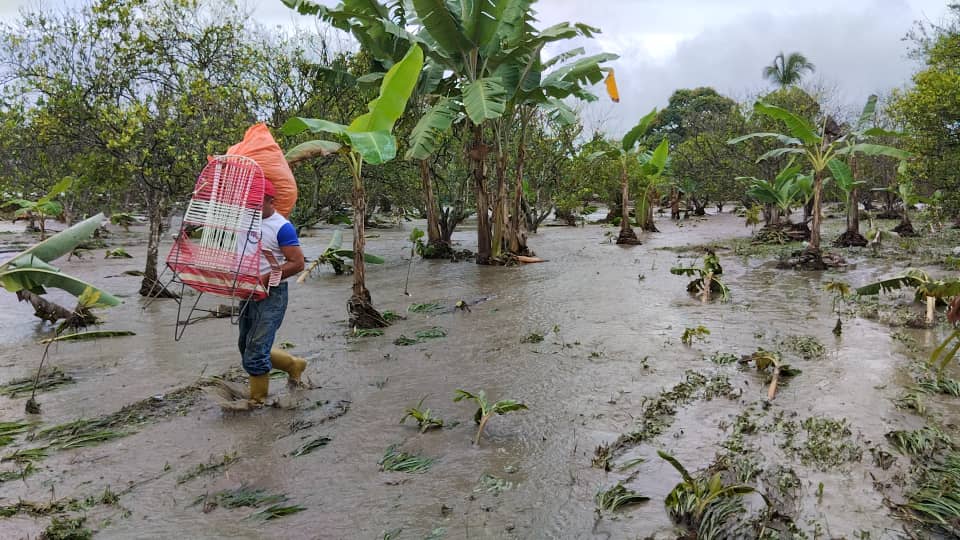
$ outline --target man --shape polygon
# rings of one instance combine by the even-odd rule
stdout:
[[[306,366],[306,360],[294,357],[282,350],[271,350],[278,330],[283,320],[287,305],[287,284],[285,279],[302,271],[304,267],[304,258],[295,229],[290,222],[277,212],[273,205],[277,193],[271,182],[265,180],[261,230],[262,255],[260,269],[262,286],[269,291],[269,295],[261,301],[244,301],[241,305],[241,317],[239,323],[239,349],[242,356],[242,364],[250,379],[250,403],[255,406],[263,405],[269,391],[269,373],[273,367],[287,372],[291,383],[297,385]],[[275,287],[269,287],[271,267],[265,253],[271,254],[281,271],[281,282]]]

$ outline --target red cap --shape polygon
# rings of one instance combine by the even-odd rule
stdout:
[[[270,196],[276,198],[276,190],[274,186],[270,181],[265,179],[264,182],[264,196]]]

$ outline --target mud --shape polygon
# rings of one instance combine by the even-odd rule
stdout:
[[[0,483],[0,505],[100,496],[108,486],[119,500],[85,506],[86,524],[102,538],[382,538],[385,532],[401,530],[394,538],[635,538],[677,536],[662,501],[681,476],[655,453],[666,449],[691,470],[703,469],[725,453],[739,416],[750,409],[758,427],[741,441],[762,470],[753,477],[789,484],[795,525],[811,537],[900,538],[904,527],[886,501],[904,490],[894,477],[909,462],[884,441],[886,432],[923,428],[925,419],[895,402],[913,383],[915,364],[941,340],[946,328],[893,330],[881,321],[845,315],[843,336],[833,336],[832,295],[822,290],[827,281],[842,280],[855,286],[895,272],[916,261],[874,257],[866,250],[844,251],[848,264],[842,271],[804,272],[777,270],[771,256],[738,256],[750,232],[739,218],[726,214],[676,223],[660,218],[658,234],[641,234],[642,246],[615,246],[617,229],[595,225],[578,228],[544,227],[529,243],[549,263],[502,268],[417,259],[404,296],[408,230],[383,230],[367,241],[369,251],[385,256],[388,264],[366,266],[374,306],[404,315],[380,336],[353,338],[345,319],[351,279],[325,268],[301,285],[291,282],[290,304],[278,339],[309,360],[310,390],[287,390],[281,379],[271,381],[271,395],[297,405],[242,414],[225,413],[202,395],[167,414],[141,418],[128,435],[87,447],[50,451],[26,480]],[[173,341],[176,306],[171,300],[146,304],[137,294],[141,279],[122,272],[141,268],[144,250],[137,227],[108,239],[111,248],[123,245],[135,259],[105,260],[100,249],[81,260],[59,261],[64,270],[126,298],[124,305],[102,312],[106,329],[135,331],[137,336],[53,344],[48,362],[75,380],[37,395],[43,414],[26,417],[23,394],[0,398],[0,421],[39,421],[38,429],[111,414],[131,404],[168,394],[239,366],[235,328],[222,318],[191,325],[180,342]],[[680,403],[662,433],[622,450],[611,472],[592,466],[595,449],[635,430],[649,400],[683,381],[688,369],[708,377],[727,376],[733,395]],[[12,295],[0,294],[0,383],[32,375],[43,352],[37,342],[53,333]],[[684,290],[687,279],[668,273],[678,263],[697,263],[698,252],[667,249],[685,245],[717,247],[731,300],[703,304]],[[794,442],[786,445],[777,417],[800,423],[813,417],[844,423],[851,449],[828,466],[802,458],[808,435],[800,426]],[[307,510],[269,521],[247,519],[251,508],[217,508],[205,513],[197,498],[245,486],[284,496]],[[735,362],[711,362],[716,353],[747,355],[760,348],[783,351],[785,361],[803,373],[789,379],[766,408],[764,376]],[[451,401],[457,388],[525,401],[530,410],[492,418],[479,445],[472,447],[474,406]],[[598,519],[594,494],[629,478],[624,486],[651,499]],[[403,451],[437,459],[424,474],[381,472],[377,463],[394,443]],[[22,512],[0,520],[2,538],[35,538],[51,522],[47,514]],[[423,401],[447,426],[420,434],[414,424],[399,425],[404,410]],[[960,398],[930,394],[923,401],[947,425],[957,421]],[[779,345],[797,335],[813,337],[826,348],[823,356],[806,358]],[[308,258],[321,254],[333,229],[315,229],[303,241]],[[399,346],[395,340],[438,326],[447,336]],[[873,447],[892,453],[900,463],[885,471],[870,458]],[[711,333],[688,346],[680,343],[684,329],[703,325]],[[438,303],[446,308],[432,313],[408,313],[411,303]],[[464,248],[475,248],[469,223],[453,237]],[[331,439],[305,455],[292,455],[317,436]],[[19,436],[1,455],[39,445]],[[200,465],[228,462],[223,467],[179,481]],[[906,295],[883,300],[921,313]],[[623,473],[615,466],[640,456],[646,460]],[[0,243],[24,242],[20,235],[5,234]],[[50,297],[70,306],[69,297],[51,291]],[[523,339],[535,333],[545,338],[536,344]],[[463,299],[471,310],[452,309]],[[327,410],[344,403],[341,415]]]

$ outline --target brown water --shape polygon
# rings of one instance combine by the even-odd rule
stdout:
[[[892,401],[908,383],[909,352],[891,339],[889,327],[861,319],[846,320],[842,340],[830,334],[835,320],[823,283],[838,278],[855,285],[892,271],[863,261],[842,274],[779,271],[769,263],[720,252],[731,301],[704,304],[685,293],[686,278],[668,274],[679,255],[662,247],[710,242],[749,234],[739,218],[723,215],[678,226],[664,221],[644,245],[626,248],[609,243],[607,227],[546,228],[529,243],[548,263],[506,268],[415,260],[408,299],[403,294],[405,238],[410,230],[375,231],[367,249],[388,258],[385,266],[368,266],[368,284],[377,307],[408,315],[378,338],[350,339],[344,317],[352,278],[334,276],[328,267],[302,285],[291,284],[289,309],[278,339],[295,343],[294,352],[310,359],[309,377],[319,388],[299,394],[305,400],[350,400],[347,415],[289,436],[290,421],[318,417],[320,411],[268,409],[249,414],[224,414],[205,397],[183,415],[141,426],[135,434],[92,447],[53,453],[27,481],[0,484],[4,505],[21,498],[35,500],[119,491],[138,481],[119,501],[130,513],[101,505],[91,511],[89,525],[105,538],[382,538],[384,531],[403,529],[396,538],[422,538],[442,526],[448,538],[616,538],[673,537],[662,499],[680,478],[655,452],[665,448],[693,470],[710,464],[727,434],[718,427],[767,394],[757,374],[703,359],[715,351],[746,354],[791,335],[815,335],[828,349],[822,360],[790,362],[804,371],[780,390],[770,410],[848,420],[861,447],[882,443],[886,431],[922,426],[922,420],[895,408]],[[64,270],[126,297],[126,304],[103,313],[107,329],[134,330],[138,336],[52,346],[50,360],[79,381],[39,396],[45,425],[111,413],[123,406],[239,365],[235,329],[225,319],[205,321],[189,328],[182,342],[172,340],[176,304],[159,300],[143,310],[138,277],[106,277],[141,267],[143,251],[134,234],[118,238],[137,259],[104,261],[95,251],[85,260],[62,263]],[[628,475],[591,468],[594,447],[630,430],[645,398],[681,381],[687,369],[729,375],[741,398],[698,401],[680,410],[668,432],[618,458],[647,457],[629,487],[652,498],[648,503],[597,520],[592,496]],[[803,466],[769,446],[766,467],[793,466],[802,480],[798,525],[811,533],[818,522],[827,537],[850,537],[868,530],[873,538],[898,538],[903,526],[888,511],[870,475],[883,475],[865,451],[863,461],[822,472]],[[35,342],[50,333],[11,294],[0,295],[0,382],[25,375],[35,368],[43,349]],[[270,522],[243,520],[252,510],[218,508],[207,514],[191,504],[197,496],[245,484],[285,494],[308,510]],[[473,406],[450,401],[456,388],[523,400],[531,410],[492,419],[478,447],[471,446]],[[439,458],[428,473],[416,475],[379,472],[377,462],[394,442],[406,450]],[[398,420],[423,395],[434,414],[462,424],[421,434]],[[191,467],[235,451],[240,459],[223,473],[199,477],[179,485],[175,479]],[[21,516],[0,521],[1,538],[35,537],[48,521]],[[405,313],[411,301],[447,304],[489,297],[470,311],[430,315]],[[393,345],[394,338],[433,326],[444,327],[449,337],[407,347]],[[287,457],[307,436],[332,436],[332,443],[303,457]],[[0,420],[22,419],[25,398],[0,398]],[[323,251],[332,229],[319,229],[303,241],[308,258]],[[679,342],[684,328],[699,325],[712,331],[707,339],[688,348]],[[513,485],[498,496],[479,488],[484,473],[503,478]],[[939,338],[937,331],[906,331],[927,348]],[[533,331],[546,336],[541,344],[520,343]],[[454,236],[472,249],[472,230]],[[821,502],[814,494],[820,481],[826,486]],[[943,414],[956,415],[956,403],[947,403]],[[272,394],[288,392],[274,381]]]

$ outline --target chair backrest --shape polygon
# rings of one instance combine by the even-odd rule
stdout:
[[[199,291],[223,296],[259,300],[266,296],[266,291],[259,287],[261,252],[261,215],[264,193],[264,173],[254,160],[242,156],[224,155],[213,158],[200,174],[184,216],[180,231],[166,260],[167,266],[187,285]]]

